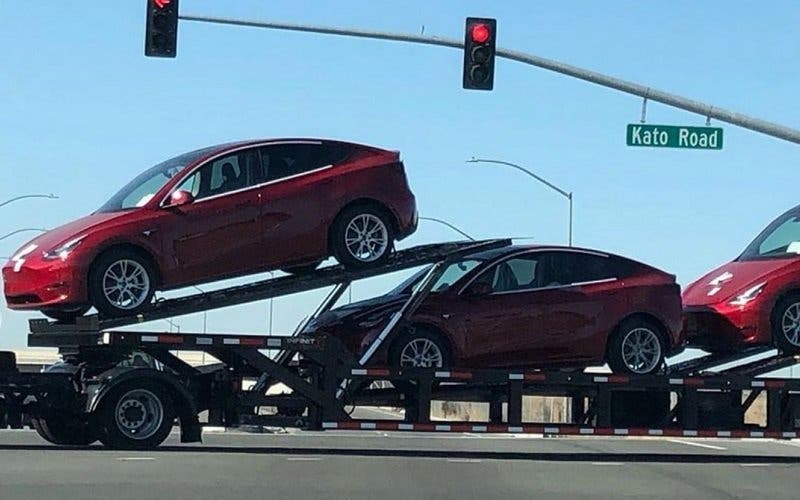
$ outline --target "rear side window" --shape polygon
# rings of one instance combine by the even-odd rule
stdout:
[[[261,168],[256,182],[273,181],[301,174],[330,165],[330,153],[327,147],[318,143],[296,143],[292,144],[279,144],[267,146],[260,148],[261,162]]]
[[[552,266],[550,270],[552,282],[562,285],[596,281],[618,277],[618,267],[612,258],[598,255],[575,252],[553,252],[550,256],[552,260]]]

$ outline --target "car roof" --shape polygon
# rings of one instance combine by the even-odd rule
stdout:
[[[325,142],[329,143],[333,142],[341,144],[346,144],[360,148],[387,151],[391,151],[386,149],[374,146],[358,143],[336,139],[301,137],[294,137],[290,138],[274,138],[252,139],[228,142],[210,146],[201,149],[209,149],[211,156],[229,149],[251,146],[262,145],[285,143],[303,143],[301,142],[314,143]]]
[[[476,258],[482,260],[492,260],[496,258],[516,253],[528,251],[566,251],[606,256],[612,255],[607,252],[587,248],[557,245],[509,245],[511,246],[502,247],[483,251],[472,254],[468,257]]]

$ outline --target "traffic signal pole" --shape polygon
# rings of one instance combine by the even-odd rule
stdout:
[[[548,70],[660,103],[696,114],[794,143],[800,144],[800,130],[728,110],[639,84],[520,51],[496,48],[496,56]],[[185,15],[179,15],[180,20],[218,24],[251,27],[344,36],[452,47],[463,50],[464,42],[458,39],[370,30],[263,21],[254,21],[216,17]]]

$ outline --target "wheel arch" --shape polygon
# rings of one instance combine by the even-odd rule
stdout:
[[[769,334],[772,343],[776,342],[775,335],[776,319],[778,307],[788,297],[792,295],[800,295],[800,286],[796,285],[786,288],[777,293],[772,301],[769,310],[769,327],[770,329]]]
[[[186,436],[199,430],[197,405],[194,398],[175,375],[149,368],[115,367],[97,376],[103,382],[88,395],[86,402],[86,413],[95,414],[109,395],[123,384],[139,380],[143,380],[160,385],[173,399],[173,405],[180,421],[182,436]]]
[[[329,250],[332,248],[334,231],[336,224],[336,222],[342,213],[346,210],[356,206],[373,206],[385,212],[390,218],[393,232],[397,234],[399,230],[399,220],[397,215],[389,206],[389,205],[375,198],[367,197],[361,197],[352,200],[343,205],[337,212],[331,221],[328,228],[328,236],[327,241]]]
[[[115,242],[105,246],[98,250],[92,258],[87,271],[87,280],[90,278],[98,260],[106,253],[117,250],[126,250],[131,251],[139,255],[148,260],[155,273],[154,280],[156,285],[162,284],[163,278],[161,269],[154,253],[143,246],[132,242]]]
[[[620,329],[626,322],[638,319],[648,321],[658,328],[657,333],[665,344],[665,347],[668,353],[672,345],[669,338],[669,331],[663,320],[651,313],[639,311],[631,313],[625,316],[616,323],[607,338],[605,346],[605,357],[608,358],[609,354],[609,349],[611,345],[612,338],[619,333]]]
[[[448,353],[452,359],[456,354],[456,347],[450,336],[440,327],[432,322],[420,321],[414,321],[393,339],[388,347],[388,352],[392,354],[402,340],[402,339],[418,328],[425,330],[434,334],[442,340],[444,349],[447,349]]]

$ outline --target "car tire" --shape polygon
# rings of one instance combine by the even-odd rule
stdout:
[[[607,362],[613,373],[635,375],[650,375],[658,372],[664,365],[665,354],[667,349],[661,327],[648,319],[635,317],[624,321],[616,328],[609,341],[607,355]]]
[[[83,306],[75,309],[48,309],[41,311],[44,315],[58,322],[67,323],[74,323],[76,318],[84,315],[91,308],[87,306]]]
[[[332,252],[337,260],[345,267],[351,269],[360,269],[378,266],[386,262],[392,251],[394,243],[394,233],[392,216],[384,209],[378,206],[370,204],[361,204],[349,207],[342,211],[336,219],[332,227],[331,240]]]
[[[156,274],[153,266],[149,259],[144,257],[139,253],[128,249],[118,248],[103,253],[93,263],[89,278],[89,294],[95,308],[103,315],[109,317],[116,317],[134,315],[146,309],[150,306],[155,289],[156,281]],[[124,288],[107,291],[113,286],[119,286]],[[126,284],[115,277],[130,281]]]
[[[446,369],[452,367],[452,353],[447,341],[443,335],[431,329],[422,327],[413,327],[395,341],[389,351],[389,364],[394,368],[437,368]]]
[[[319,261],[309,264],[301,265],[297,266],[293,266],[280,269],[285,273],[295,275],[304,275],[309,274],[315,271],[321,263],[321,261]]]
[[[91,431],[87,423],[79,421],[75,419],[62,418],[55,416],[39,416],[31,418],[31,425],[40,437],[53,444],[71,446],[87,446],[98,440]]]
[[[146,380],[134,380],[121,384],[104,398],[97,413],[97,421],[101,428],[98,437],[105,446],[115,449],[139,450],[156,448],[165,440],[171,431],[176,417],[173,400],[169,393],[158,383]]]
[[[776,346],[785,353],[792,354],[800,353],[800,293],[795,292],[786,295],[778,301],[773,310],[771,323],[773,340]]]

